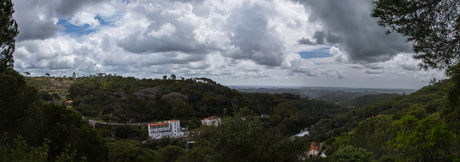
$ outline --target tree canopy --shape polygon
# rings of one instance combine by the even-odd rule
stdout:
[[[460,38],[460,16],[459,12],[460,6],[460,1],[456,0],[377,0],[370,16],[378,18],[378,24],[387,28],[387,34],[395,31],[403,35],[409,42],[413,43],[413,49],[416,54],[414,57],[422,60],[421,67],[425,69],[442,69],[449,68],[458,63],[460,55],[460,44],[458,43]]]
[[[15,41],[14,37],[16,37],[19,32],[17,28],[18,28],[16,21],[12,18],[13,13],[15,12],[13,8],[13,3],[9,0],[0,0],[0,72],[4,72],[7,68],[13,68],[13,64],[14,62],[13,57],[13,53],[15,49]]]

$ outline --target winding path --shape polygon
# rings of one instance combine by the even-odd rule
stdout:
[[[131,125],[144,126],[153,122],[143,123],[116,123],[102,122],[90,119],[88,119],[84,117],[81,117],[86,120],[92,125],[99,124],[114,125],[118,126],[127,125]]]

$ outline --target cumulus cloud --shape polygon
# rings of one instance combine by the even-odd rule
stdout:
[[[346,55],[340,51],[340,49],[335,47],[331,47],[329,51],[330,54],[334,56],[333,57],[336,62],[343,63],[348,63],[348,59],[347,55]]]
[[[289,54],[285,60],[282,65],[283,68],[288,69],[289,69],[290,75],[294,75],[295,73],[299,73],[304,75],[307,76],[318,76],[319,74],[319,72],[315,65],[310,61],[301,58],[300,55],[296,54]]]
[[[261,65],[276,66],[281,65],[285,56],[285,47],[283,38],[274,27],[269,27],[269,21],[267,16],[272,12],[274,6],[270,4],[258,4],[260,3],[250,4],[246,2],[240,7],[235,8],[227,20],[227,24],[233,26],[231,41],[231,45],[237,47],[226,54],[235,59],[250,59]]]
[[[326,76],[331,77],[336,77],[338,79],[344,79],[348,77],[339,70],[340,69],[334,69],[328,68],[324,70],[321,70],[321,73]]]
[[[346,51],[348,57],[348,61],[352,63],[366,63],[381,62],[389,60],[401,52],[411,52],[412,49],[409,43],[407,43],[403,37],[398,34],[393,34],[385,35],[385,32],[383,28],[377,25],[376,20],[369,15],[372,7],[372,2],[365,0],[345,0],[337,1],[333,0],[311,1],[303,1],[293,0],[303,4],[310,12],[310,21],[320,23],[324,28],[338,36],[328,39],[332,42],[338,42],[336,38],[340,37],[340,47]]]
[[[125,19],[138,19],[139,24],[136,25],[133,32],[128,35],[117,43],[118,46],[129,52],[136,53],[169,52],[173,51],[187,53],[201,53],[201,54],[209,52],[214,48],[202,42],[198,42],[195,38],[194,30],[198,28],[200,24],[203,20],[199,18],[192,12],[193,8],[192,6],[183,4],[181,5],[175,5],[168,2],[159,3],[154,1],[149,1],[147,2],[134,4],[135,13],[127,15],[125,15]]]

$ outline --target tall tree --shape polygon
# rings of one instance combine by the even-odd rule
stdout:
[[[15,49],[15,41],[14,37],[16,37],[19,32],[17,28],[18,28],[16,21],[12,18],[13,12],[14,14],[13,3],[9,0],[0,0],[0,72],[4,72],[8,68],[13,68],[14,64],[13,55],[13,53]]]
[[[395,31],[403,35],[409,41],[413,43],[413,50],[417,53],[414,57],[422,60],[421,67],[426,70],[431,68],[440,69],[449,68],[458,63],[460,55],[460,30],[460,16],[459,12],[460,8],[460,1],[456,0],[376,0],[371,16],[378,18],[378,24],[387,28],[387,34]]]

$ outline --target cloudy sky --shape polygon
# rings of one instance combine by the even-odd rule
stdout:
[[[46,73],[56,76],[70,76],[75,71],[79,76],[94,75],[101,72],[141,78],[159,78],[164,75],[173,74],[187,78],[194,77],[205,77],[210,78],[224,85],[269,85],[302,86],[369,87],[382,88],[419,88],[428,84],[429,79],[443,77],[443,71],[423,71],[418,68],[419,61],[412,58],[412,47],[397,33],[385,35],[384,28],[377,25],[376,20],[369,16],[372,7],[371,0],[324,0],[318,1],[294,0],[112,0],[13,0],[15,11],[14,17],[18,24],[20,33],[16,38],[15,69],[21,72],[29,72],[34,76],[42,76]]]

